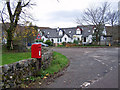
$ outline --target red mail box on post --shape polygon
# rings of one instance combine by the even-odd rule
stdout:
[[[31,48],[31,57],[34,58],[39,58],[37,59],[41,58],[41,44],[33,44]]]

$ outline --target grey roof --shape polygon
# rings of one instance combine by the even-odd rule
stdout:
[[[62,38],[63,36],[64,35],[60,36],[59,35],[59,31],[58,33],[57,29],[43,29],[41,30],[43,34],[46,38]],[[49,33],[49,34],[48,35],[48,33]]]
[[[68,37],[72,38],[74,34],[75,36],[76,33],[76,29],[78,28],[63,28],[65,34],[69,36]],[[70,32],[71,32],[71,33],[70,34]]]
[[[79,27],[82,29],[82,37],[86,37],[93,34],[93,26],[83,26]]]
[[[56,27],[56,29],[43,29],[41,30],[43,34],[46,38],[61,38],[66,34],[68,37],[73,38],[73,35],[76,35],[76,32],[77,28],[80,27],[78,28],[82,29],[82,36],[84,37],[88,37],[86,36],[92,35],[93,31],[93,26],[87,26],[89,27],[85,26],[78,26],[78,27],[68,28],[60,28],[62,29],[59,29],[63,31],[63,35],[61,36],[59,36],[59,30],[58,32]],[[90,33],[89,31],[90,29]],[[48,35],[48,33],[49,33],[49,34]]]

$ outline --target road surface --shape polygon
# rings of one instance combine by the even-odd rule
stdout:
[[[66,56],[70,61],[70,65],[67,69],[67,70],[64,75],[58,78],[53,82],[49,85],[45,85],[45,86],[41,88],[118,88],[118,48],[54,48],[53,50],[61,53]]]

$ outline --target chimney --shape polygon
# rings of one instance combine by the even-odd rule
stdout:
[[[57,29],[57,33],[59,30],[59,26]]]

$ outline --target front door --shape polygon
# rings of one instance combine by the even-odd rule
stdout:
[[[84,42],[86,42],[86,37],[84,37]]]

